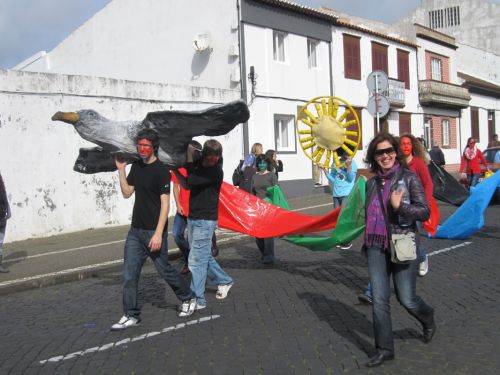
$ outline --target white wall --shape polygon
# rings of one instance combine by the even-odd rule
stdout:
[[[427,76],[426,73],[426,51],[448,57],[449,69],[449,75],[450,83],[454,84],[458,84],[457,74],[456,55],[456,50],[455,49],[432,42],[423,38],[417,38],[417,42],[419,46],[418,55],[418,73],[421,80],[425,80]]]
[[[458,44],[458,48],[456,52],[458,65],[457,70],[460,72],[465,73],[483,80],[493,82],[500,85],[500,56],[475,47],[463,44]]]
[[[238,44],[238,31],[231,26],[237,25],[238,18],[236,1],[220,0],[190,0],[176,1],[154,0],[114,0],[74,32],[60,44],[41,59],[24,70],[64,73],[64,74],[93,75],[130,80],[156,82],[228,89],[235,86],[230,80],[230,75],[233,69],[239,69],[239,58],[229,56],[229,46],[234,43]],[[195,35],[206,30],[210,31],[213,49],[211,53],[196,53],[193,47],[193,39]]]
[[[366,108],[368,100],[371,95],[367,87],[366,81],[368,76],[372,71],[372,41],[380,43],[388,46],[388,77],[394,79],[398,79],[397,66],[397,48],[409,52],[410,89],[405,90],[405,106],[401,108],[391,107],[388,119],[389,131],[395,134],[399,134],[399,117],[397,112],[405,112],[412,113],[412,128],[416,126],[419,118],[417,114],[420,110],[418,99],[418,79],[417,70],[416,49],[405,45],[355,30],[346,28],[333,28],[332,33],[333,39],[332,43],[333,49],[333,75],[335,86],[335,95],[344,99],[354,106],[363,108],[362,120],[363,126],[363,147],[365,150],[374,135],[373,118],[368,112]],[[343,33],[360,37],[361,73],[361,80],[346,79],[344,67]]]
[[[297,107],[301,106],[314,97],[326,95],[330,95],[330,82],[328,42],[321,41],[318,47],[318,68],[308,68],[307,45],[307,37],[292,34],[288,34],[286,46],[286,62],[278,62],[273,60],[273,29],[244,24],[246,78],[252,65],[257,76],[256,94],[258,95],[250,106],[251,115],[249,122],[249,145],[260,141],[265,149],[275,149],[274,114],[291,115],[297,117]],[[284,164],[284,172],[280,174],[280,180],[304,179],[311,178],[312,174],[311,162],[304,154],[297,139],[297,152],[293,154],[277,154]],[[251,84],[247,81],[247,95],[249,102],[251,97]]]
[[[143,119],[148,112],[168,109],[197,110],[239,99],[239,91],[212,89],[87,77],[0,70],[0,169],[5,182],[12,211],[7,241],[19,240],[112,225],[129,224],[133,200],[124,200],[119,193],[117,173],[102,173],[91,175],[80,174],[72,170],[79,148],[93,146],[79,137],[71,125],[50,120],[56,111],[71,111],[83,109],[94,109],[106,117],[118,120]],[[230,182],[232,171],[241,154],[241,127],[237,126],[230,134],[219,138],[224,147],[225,179]]]

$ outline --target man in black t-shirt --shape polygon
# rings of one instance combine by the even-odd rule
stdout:
[[[206,301],[204,293],[207,276],[218,286],[216,298],[225,299],[234,281],[221,267],[211,254],[211,241],[213,233],[217,225],[219,196],[223,178],[223,171],[221,166],[222,156],[222,146],[217,140],[211,139],[206,141],[203,147],[201,161],[194,162],[193,155],[197,152],[192,145],[188,145],[186,171],[187,169],[187,179],[178,170],[173,170],[180,184],[186,189],[190,190],[188,225],[188,235],[190,251],[188,262],[192,277],[191,287],[196,297],[196,310],[206,308]]]
[[[114,330],[121,330],[140,324],[140,308],[137,302],[137,288],[142,267],[147,257],[151,258],[158,272],[170,286],[182,303],[179,314],[180,317],[186,317],[193,314],[196,304],[193,293],[190,289],[188,284],[168,261],[167,222],[169,209],[170,175],[168,168],[157,158],[159,139],[157,133],[152,129],[144,129],[137,134],[137,150],[141,160],[133,163],[128,176],[124,173],[127,162],[115,159],[119,174],[120,187],[124,198],[130,198],[135,192],[135,199],[132,217],[132,224],[127,236],[124,251],[123,284],[123,317],[110,328]]]

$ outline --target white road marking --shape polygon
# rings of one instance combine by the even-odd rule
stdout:
[[[42,278],[55,276],[59,276],[72,273],[102,267],[100,266],[105,266],[123,263],[123,259],[111,261],[95,264],[69,269],[64,270],[45,274],[36,275],[28,277],[6,281],[0,283],[0,288],[4,286],[22,283],[24,282],[37,280]]]
[[[184,323],[180,323],[174,326],[167,327],[159,331],[154,331],[130,338],[126,338],[116,342],[112,342],[101,346],[93,347],[84,350],[73,352],[68,354],[55,356],[38,362],[43,365],[47,363],[54,363],[83,356],[95,352],[100,352],[126,344],[143,340],[164,333],[177,330],[192,325],[216,319],[222,317],[219,315],[213,315],[192,320]]]
[[[466,242],[460,243],[456,245],[442,249],[434,251],[428,254],[428,256],[432,256],[437,255],[441,253],[447,252],[461,247],[467,246],[473,243],[473,242],[468,241],[470,242]]]
[[[86,249],[99,247],[119,243],[125,242],[125,240],[116,240],[118,241],[113,241],[84,246],[73,248],[61,250],[54,251],[38,254],[20,257],[14,258],[4,259],[3,263],[17,262],[40,257],[52,255],[56,255]]]

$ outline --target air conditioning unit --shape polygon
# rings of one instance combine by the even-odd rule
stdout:
[[[212,45],[210,32],[206,31],[205,31],[195,35],[193,39],[193,46],[196,51],[201,53],[206,51],[210,52],[213,50]]]
[[[241,77],[240,72],[240,71],[239,67],[236,67],[232,69],[230,76],[230,80],[233,82],[240,82]]]
[[[239,56],[239,49],[237,44],[231,44],[229,47],[229,56],[234,57],[235,57]]]

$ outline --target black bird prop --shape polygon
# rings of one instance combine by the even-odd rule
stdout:
[[[58,112],[52,116],[52,121],[62,121],[74,125],[75,129],[82,138],[99,146],[92,148],[81,148],[73,169],[78,172],[87,174],[116,171],[114,156],[118,154],[120,158],[131,162],[139,158],[136,149],[136,136],[139,131],[146,128],[155,129],[158,133],[160,141],[158,156],[161,161],[172,167],[181,167],[185,162],[188,142],[197,136],[218,136],[226,134],[239,124],[247,121],[249,117],[249,111],[245,101],[237,100],[224,105],[214,106],[202,111],[181,111],[175,110],[169,111],[149,112],[142,121],[117,121],[109,120],[93,110],[82,110],[75,112]]]

